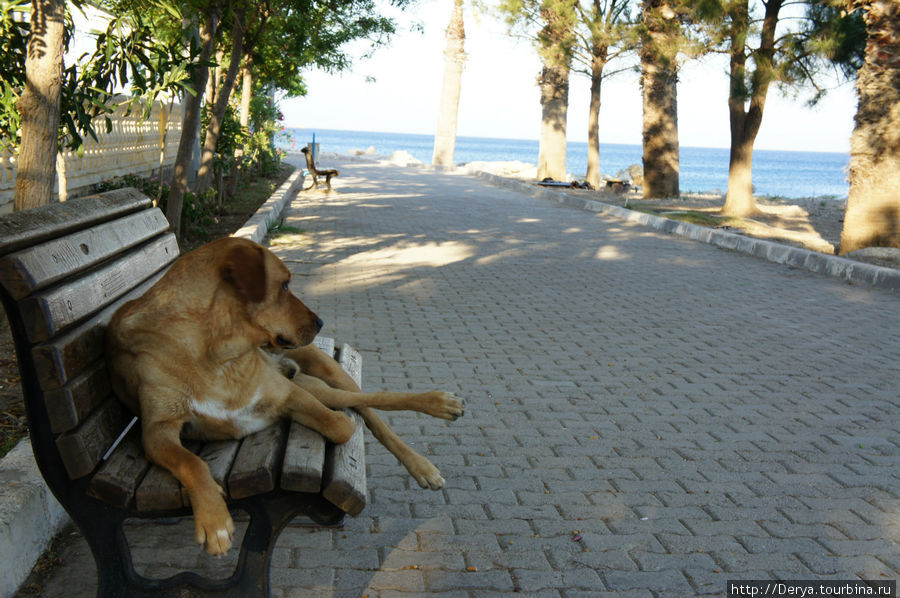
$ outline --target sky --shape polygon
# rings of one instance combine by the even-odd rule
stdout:
[[[388,46],[378,49],[370,59],[356,59],[351,70],[336,75],[313,70],[305,74],[309,92],[306,97],[283,99],[280,103],[287,127],[434,134],[443,70],[444,33],[451,14],[451,0],[420,0],[408,14],[396,12],[399,30]],[[466,1],[465,18],[467,63],[463,74],[457,132],[459,136],[538,139],[540,131],[539,91],[535,83],[541,64],[530,42],[509,37],[505,25],[492,15],[477,14]],[[855,90],[850,83],[831,91],[815,108],[807,107],[803,94],[797,98],[786,97],[773,87],[768,94],[762,126],[755,145],[757,149],[848,152],[856,104]],[[678,92],[679,143],[686,147],[729,147],[727,62],[721,57],[688,62],[681,71]],[[605,82],[601,96],[600,143],[641,144],[641,99],[637,73],[627,71]],[[586,141],[589,99],[589,77],[574,73],[571,78],[567,134],[570,141]],[[410,31],[413,20],[421,23],[424,32]]]

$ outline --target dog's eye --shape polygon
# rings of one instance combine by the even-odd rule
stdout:
[[[286,281],[282,283],[282,290],[287,291],[289,290],[289,281]]]

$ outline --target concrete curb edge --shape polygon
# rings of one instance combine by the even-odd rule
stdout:
[[[49,543],[71,520],[53,496],[39,472],[34,458],[30,440],[25,437],[5,456],[0,460],[0,598],[9,598],[16,593]],[[287,205],[293,200],[304,181],[303,170],[297,167],[290,176],[234,235],[261,243],[272,224],[278,220]]]
[[[900,290],[900,270],[875,265],[773,242],[665,218],[612,205],[596,200],[572,196],[562,191],[537,187],[534,183],[477,171],[474,175],[494,185],[526,193],[541,199],[592,212],[605,214],[625,221],[649,227],[659,231],[680,236],[726,249],[746,254],[772,262],[842,279],[850,283],[865,284],[888,290]]]

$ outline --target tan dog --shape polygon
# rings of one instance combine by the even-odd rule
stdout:
[[[332,408],[355,407],[373,433],[404,465],[422,487],[442,488],[444,481],[435,465],[406,446],[371,408],[414,410],[452,421],[463,414],[463,403],[449,393],[434,391],[420,394],[388,392],[363,393],[337,363],[311,344],[323,322],[289,291],[291,272],[272,252],[250,241],[227,237],[180,257],[169,270],[144,296],[123,305],[112,318],[107,331],[107,354],[113,386],[118,396],[141,418],[144,449],[149,459],[172,472],[188,491],[195,518],[196,538],[212,554],[222,554],[231,547],[234,526],[223,498],[223,489],[214,481],[205,462],[181,445],[181,432],[207,439],[238,438],[264,428],[280,418],[290,418],[314,429],[336,444],[347,441],[355,429],[350,417]],[[299,365],[300,370],[291,381],[281,373],[285,362],[267,354],[275,348]]]

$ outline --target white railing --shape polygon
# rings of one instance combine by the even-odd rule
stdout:
[[[113,129],[107,134],[105,123],[101,118],[94,122],[99,142],[86,135],[82,157],[68,150],[63,153],[65,161],[66,189],[70,195],[106,179],[127,174],[147,175],[158,170],[160,165],[161,131],[167,130],[163,166],[168,167],[174,163],[181,134],[181,106],[176,102],[169,111],[169,105],[157,102],[148,118],[143,120],[141,111],[125,116],[125,108],[119,108],[111,117]],[[0,213],[12,212],[15,182],[15,157],[3,150],[0,154]]]

